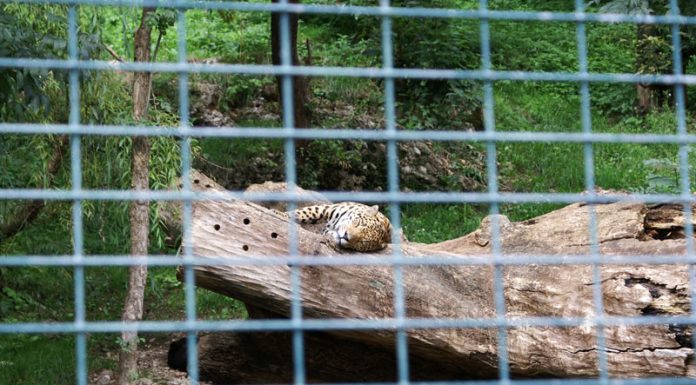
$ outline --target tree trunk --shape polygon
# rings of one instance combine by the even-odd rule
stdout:
[[[135,258],[147,255],[149,238],[149,201],[133,201],[131,205],[130,218],[131,255]],[[130,267],[128,291],[122,317],[123,321],[137,321],[142,319],[144,295],[147,273],[147,265],[135,265]],[[132,140],[132,189],[144,191],[149,189],[149,169],[150,147],[148,137],[144,136],[134,136]],[[138,337],[137,332],[122,332],[122,339],[123,345],[119,355],[119,370],[118,385],[125,385],[137,378],[137,359]],[[134,75],[133,98],[133,112],[135,121],[139,122],[146,118],[147,114],[151,73],[139,72]],[[153,9],[143,8],[141,23],[135,34],[135,61],[150,62],[150,41],[151,29],[146,22],[146,18]]]
[[[684,38],[682,49],[682,59],[681,74],[687,74],[687,68],[690,60],[696,53],[696,47],[694,47],[688,42]],[[684,105],[685,109],[689,110],[688,86],[684,85]],[[685,28],[684,35],[691,29]],[[696,30],[692,28],[691,30]]]
[[[649,59],[652,55],[646,52],[650,44],[648,39],[655,36],[655,26],[650,24],[640,24],[637,26],[636,49],[636,73],[640,74],[645,72],[645,68],[650,66]],[[655,106],[655,99],[653,93],[653,84],[636,83],[637,101],[637,111],[639,115],[644,115],[651,111]]]
[[[429,245],[403,242],[402,253],[411,262],[423,260],[424,264],[403,267],[403,284],[407,317],[421,319],[494,319],[496,314],[493,299],[493,267],[483,258],[482,265],[434,265],[425,263],[431,255],[455,260],[481,258],[490,253],[489,219],[484,220],[479,230],[457,239]],[[218,259],[227,257],[260,260],[288,254],[288,223],[273,212],[250,202],[233,200],[193,203],[192,242],[194,255]],[[306,266],[300,271],[303,319],[388,319],[394,316],[393,269],[388,265]],[[592,266],[588,264],[556,265],[511,265],[502,267],[506,318],[535,317],[594,318]],[[563,327],[518,327],[507,329],[510,370],[515,377],[593,377],[598,375],[596,331],[589,320],[587,325]],[[600,251],[603,256],[658,255],[685,255],[683,223],[679,205],[645,205],[638,202],[595,205]],[[611,377],[692,376],[691,328],[665,320],[665,324],[640,326],[608,326],[604,328],[609,372]],[[631,265],[628,256],[626,265],[609,264],[601,266],[604,313],[611,316],[676,315],[690,314],[687,265]],[[414,378],[437,379],[494,378],[497,374],[497,331],[492,321],[488,328],[416,328],[407,330],[409,351],[414,368],[434,364],[435,372],[413,373]],[[581,256],[590,254],[588,205],[577,203],[522,223],[512,223],[500,216],[502,251],[505,256],[564,255]],[[231,265],[195,266],[197,285],[241,300],[268,313],[285,317],[290,313],[290,268],[286,265]],[[215,335],[201,347],[201,373],[222,373],[214,367],[225,361],[226,382],[245,381],[260,370],[275,377],[262,377],[268,382],[284,382],[292,372],[283,362],[290,360],[288,342],[279,343],[276,337],[257,336],[252,348],[231,333],[227,342]],[[384,351],[385,357],[394,355],[394,336],[392,330],[345,330],[311,334],[322,343],[307,342],[308,381],[352,381],[351,368],[379,361],[376,357],[353,352],[343,341],[365,346],[361,351]],[[344,253],[328,246],[320,235],[299,228],[299,253],[316,259],[336,258]],[[392,381],[385,377],[394,361],[383,361],[385,366],[368,380]],[[269,357],[265,372],[254,357]],[[212,181],[202,180],[198,187],[218,189]],[[328,353],[325,346],[337,346],[341,353]],[[392,252],[390,247],[374,256],[379,258]],[[316,368],[329,366],[330,372],[317,373]]]
[[[285,92],[291,92],[293,96],[293,106],[294,126],[298,128],[306,128],[310,127],[310,112],[308,105],[309,79],[304,76],[297,76],[293,77],[293,89],[287,91],[283,89],[282,76],[277,76],[277,81],[280,98],[280,105],[283,106],[282,100]],[[280,22],[280,13],[272,13],[271,18],[271,39],[272,61],[273,65],[281,65]],[[290,43],[292,66],[300,66],[297,48],[298,22],[298,14],[289,14],[290,32]],[[297,165],[303,164],[304,152],[308,144],[308,140],[295,140]],[[289,4],[298,4],[301,0],[289,0]],[[272,0],[273,3],[278,3],[278,0]]]

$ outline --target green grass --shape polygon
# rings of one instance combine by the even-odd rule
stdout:
[[[71,269],[32,267],[2,270],[7,285],[0,295],[0,323],[29,322],[69,322],[74,319],[73,306],[73,284]],[[75,384],[75,337],[70,335],[19,334],[21,335],[0,335],[0,384]],[[86,271],[86,291],[87,319],[91,321],[106,320],[119,321],[126,291],[127,270],[120,268],[91,268]],[[145,295],[145,320],[185,320],[183,284],[175,279],[175,268],[157,268],[150,270]],[[197,316],[201,319],[240,319],[248,317],[244,305],[237,300],[202,289],[196,289]],[[116,368],[115,355],[107,358],[105,352],[119,352],[118,336],[111,334],[91,334],[88,343],[88,363],[91,370],[112,369]],[[148,339],[157,335],[143,334],[140,336]]]
[[[0,340],[0,384],[44,384],[48,385],[55,384],[72,384],[76,382],[75,369],[75,346],[74,337],[70,336],[11,335],[1,335]]]
[[[501,143],[498,150],[502,179],[512,182],[510,188],[514,191],[543,192],[580,192],[585,190],[584,149],[582,143]],[[556,94],[530,85],[504,84],[496,89],[497,128],[502,131],[542,132],[547,131],[578,131],[580,108],[578,97]],[[648,187],[650,176],[655,173],[654,167],[645,161],[655,160],[676,161],[678,147],[673,145],[641,144],[613,144],[594,144],[593,149],[595,183],[598,187],[631,191]],[[658,112],[641,119],[629,118],[616,122],[600,113],[593,115],[592,128],[594,132],[615,133],[673,133],[676,127],[673,112]]]
[[[260,156],[264,156],[270,152],[277,152],[282,151],[283,145],[282,140],[244,139],[206,138],[201,140],[201,148],[203,157],[222,166],[229,167],[234,167],[240,161],[245,161]]]
[[[505,190],[519,192],[559,192],[578,193],[585,190],[584,145],[571,143],[522,143],[502,142],[497,145],[497,157],[499,165],[499,181]],[[677,162],[678,146],[652,144],[612,144],[594,144],[593,151],[595,182],[596,187],[632,192],[653,193],[659,192],[672,193],[678,191]],[[501,82],[495,86],[496,129],[500,131],[539,132],[580,132],[580,103],[578,95],[560,92],[547,85]],[[488,210],[468,205],[406,205],[403,211],[403,228],[409,240],[430,243],[458,237],[477,228],[481,219],[488,214]],[[599,113],[593,113],[592,131],[610,133],[651,133],[666,134],[676,132],[676,122],[672,110],[651,113],[643,118],[627,117],[621,120]],[[502,204],[500,211],[514,221],[520,221],[541,215],[563,206],[561,204]],[[696,158],[692,156],[689,163],[696,167]]]
[[[433,243],[456,238],[464,235],[478,228],[481,219],[488,214],[487,208],[478,206],[449,204],[444,205],[426,204],[410,204],[403,207],[403,231],[407,238],[412,242]]]

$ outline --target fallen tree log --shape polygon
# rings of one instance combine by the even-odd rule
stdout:
[[[592,377],[598,374],[598,354],[595,328],[591,320],[594,315],[592,267],[588,264],[558,265],[534,264],[502,267],[506,318],[537,317],[588,318],[587,324],[577,327],[518,327],[508,329],[507,347],[512,375],[518,377]],[[457,239],[430,245],[403,243],[399,249],[410,264],[403,268],[406,316],[410,318],[439,319],[495,319],[492,265],[441,265],[417,264],[433,255],[450,259],[475,258],[490,254],[490,232],[485,220],[479,230]],[[288,255],[288,223],[273,212],[253,203],[233,200],[197,202],[193,206],[192,244],[194,255],[215,258],[266,258]],[[382,319],[394,317],[393,267],[380,265],[305,266],[301,270],[301,293],[304,318]],[[692,375],[691,329],[682,325],[672,325],[667,317],[664,324],[641,326],[608,326],[604,328],[609,374],[613,377],[681,376]],[[615,316],[682,315],[690,312],[687,265],[611,265],[601,266],[601,284],[605,314]],[[595,205],[600,253],[607,256],[632,255],[685,255],[684,239],[656,239],[668,226],[675,235],[684,218],[669,215],[664,205],[647,207],[639,202]],[[496,377],[498,363],[497,328],[485,328],[421,328],[408,330],[408,347],[412,359],[436,363],[450,379]],[[502,251],[504,255],[544,255],[585,256],[590,254],[589,206],[577,203],[522,223],[512,223],[500,216]],[[196,281],[199,286],[236,298],[272,314],[288,316],[290,307],[290,267],[281,264],[269,266],[196,266]],[[394,337],[392,329],[369,331],[346,331],[322,333],[326,342],[347,340],[393,355]],[[346,254],[328,246],[318,234],[298,229],[298,251],[307,258],[336,258]],[[253,348],[271,351],[279,347],[271,341],[260,339]],[[241,373],[248,369],[241,362],[219,358]],[[374,258],[388,258],[392,247],[376,254]],[[325,381],[324,376],[308,380]],[[287,378],[287,369],[280,380]]]

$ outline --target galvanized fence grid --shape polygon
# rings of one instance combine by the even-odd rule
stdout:
[[[68,4],[68,60],[0,57],[0,68],[60,69],[69,71],[69,124],[20,124],[0,122],[0,134],[70,134],[71,190],[0,189],[0,199],[36,199],[72,201],[74,254],[57,256],[0,256],[0,266],[62,266],[74,268],[75,322],[41,323],[0,323],[0,333],[67,333],[76,334],[77,384],[88,384],[86,333],[109,333],[125,331],[161,332],[186,331],[188,339],[188,371],[192,383],[198,382],[196,335],[203,331],[290,331],[293,337],[294,384],[306,384],[303,338],[304,331],[391,329],[396,331],[397,384],[447,385],[455,383],[409,381],[407,329],[460,328],[490,328],[498,331],[499,380],[463,382],[473,384],[695,384],[696,380],[688,378],[617,379],[608,377],[604,327],[623,325],[696,324],[696,314],[671,317],[657,316],[621,317],[604,315],[599,265],[610,264],[643,263],[650,264],[689,263],[689,282],[693,292],[695,255],[692,237],[690,177],[688,147],[696,142],[696,135],[686,132],[685,85],[696,85],[696,76],[681,73],[680,25],[696,25],[696,16],[680,16],[677,0],[671,0],[668,15],[626,15],[587,13],[585,0],[574,0],[575,12],[491,11],[487,0],[480,0],[477,10],[392,7],[389,0],[380,0],[377,6],[290,4],[285,0],[274,3],[227,2],[186,0],[155,1],[87,0],[49,0],[50,4]],[[491,214],[498,214],[500,203],[603,203],[623,201],[658,202],[671,201],[683,204],[687,238],[687,255],[601,256],[598,250],[596,214],[590,209],[589,231],[591,242],[590,263],[593,267],[593,296],[596,316],[589,318],[528,317],[511,319],[506,317],[502,277],[503,267],[530,264],[588,264],[588,256],[506,256],[501,253],[499,222],[493,217],[491,234],[493,255],[458,258],[435,255],[416,264],[494,265],[495,317],[488,319],[419,319],[406,317],[402,269],[417,263],[402,257],[397,233],[392,234],[395,244],[393,255],[380,258],[355,256],[309,260],[298,255],[296,229],[291,225],[290,255],[260,260],[229,258],[221,260],[193,256],[191,245],[191,207],[193,200],[242,198],[242,192],[194,193],[189,178],[184,178],[182,191],[85,190],[81,187],[81,137],[86,135],[145,136],[180,136],[183,176],[191,171],[191,137],[268,138],[284,140],[286,182],[292,187],[296,184],[295,139],[357,139],[387,141],[387,192],[324,192],[332,201],[389,202],[393,229],[400,228],[401,203],[489,203]],[[213,73],[281,76],[285,91],[291,89],[293,76],[384,78],[384,106],[386,127],[382,130],[320,129],[299,129],[294,127],[292,94],[283,92],[283,128],[190,127],[188,76],[192,73]],[[184,200],[183,221],[184,246],[181,259],[153,256],[134,259],[126,255],[90,256],[84,253],[82,200],[133,200]],[[93,266],[129,266],[143,263],[152,266],[184,265],[186,316],[185,321],[97,322],[86,320],[84,267]],[[80,5],[172,8],[177,10],[178,61],[170,63],[113,63],[102,61],[87,61],[78,59],[77,9]],[[179,127],[85,125],[80,122],[79,81],[80,71],[153,71],[178,73]],[[291,264],[292,303],[290,320],[197,321],[193,266],[204,264],[272,265]],[[280,13],[281,62],[279,66],[234,64],[187,64],[185,12],[191,9],[225,10]],[[393,266],[394,278],[394,318],[377,320],[343,319],[304,320],[302,316],[299,269],[307,265],[331,266],[353,264]],[[289,14],[367,15],[381,18],[382,65],[377,68],[293,66],[291,60]],[[596,327],[599,376],[595,379],[511,380],[506,342],[508,328],[530,326],[566,327],[589,324]],[[401,131],[396,128],[394,80],[403,78],[426,79],[474,79],[483,83],[484,132],[466,132],[450,127],[445,130]],[[404,193],[399,186],[397,143],[403,140],[485,142],[488,192]],[[393,68],[392,20],[395,16],[479,20],[482,64],[478,70]],[[583,143],[585,193],[500,193],[497,183],[496,145],[500,142],[543,142]],[[578,72],[543,72],[501,71],[491,68],[490,25],[491,20],[555,22],[575,22],[578,63]],[[567,82],[579,84],[581,132],[498,132],[495,128],[493,82],[502,80],[513,81]],[[595,194],[593,145],[597,143],[665,143],[679,145],[679,194]],[[590,73],[588,67],[586,24],[590,22],[671,25],[674,69],[672,74],[648,75],[621,73]],[[618,134],[596,133],[591,129],[590,90],[591,83],[641,83],[674,85],[677,123],[675,134]],[[292,208],[301,198],[290,192],[245,194],[243,199],[287,201]],[[15,0],[19,3],[40,4],[47,0]],[[696,305],[692,294],[691,309]]]

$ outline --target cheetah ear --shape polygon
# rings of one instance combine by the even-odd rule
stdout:
[[[370,206],[370,213],[373,214],[377,214],[379,211],[379,206],[377,205],[372,205],[374,206]]]

